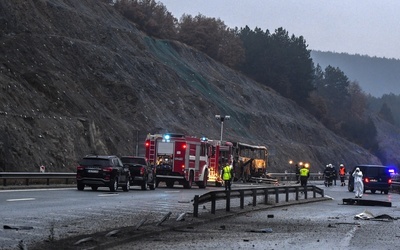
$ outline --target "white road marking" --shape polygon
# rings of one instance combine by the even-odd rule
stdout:
[[[17,199],[7,199],[6,201],[12,202],[17,201],[25,201],[36,200],[36,198],[21,198]]]
[[[109,194],[100,194],[97,196],[101,197],[114,196],[120,195],[117,193],[111,193]]]
[[[181,191],[165,191],[165,193],[179,193]]]

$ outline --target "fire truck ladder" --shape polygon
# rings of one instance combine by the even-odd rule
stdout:
[[[214,175],[218,174],[218,168],[217,161],[215,157],[211,157],[210,160],[210,164],[209,169],[211,172],[210,171],[210,176],[214,176]]]
[[[149,151],[149,161],[153,163],[155,165],[156,165],[155,152],[155,140],[150,140]]]

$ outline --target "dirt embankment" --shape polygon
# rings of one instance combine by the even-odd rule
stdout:
[[[146,133],[181,132],[187,134],[219,139],[220,123],[213,117],[217,114],[230,115],[231,119],[224,123],[224,139],[267,146],[270,152],[269,172],[289,170],[288,159],[311,162],[312,171],[322,170],[326,163],[379,163],[378,159],[367,151],[333,134],[296,104],[185,45],[175,42],[153,39],[140,32],[109,5],[95,0],[69,1],[55,0],[29,1],[14,1],[0,0],[0,87],[0,171],[37,171],[39,165],[45,165],[48,171],[73,171],[77,160],[88,153],[127,155],[134,153],[137,145],[141,146]]]

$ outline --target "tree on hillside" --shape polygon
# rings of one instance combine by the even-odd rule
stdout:
[[[176,35],[176,30],[177,20],[166,8],[163,4],[154,0],[118,0],[114,6],[118,11],[128,19],[132,21],[137,24],[139,29],[145,32],[149,35],[159,38],[175,39]]]
[[[350,82],[349,87],[348,85],[349,104],[349,108],[344,109],[349,113],[348,115],[349,117],[353,117],[360,120],[364,119],[366,110],[367,108],[367,96],[365,92],[361,89],[360,85],[356,82]]]
[[[245,50],[245,60],[239,69],[244,73],[257,81],[274,89],[282,95],[295,101],[304,107],[309,95],[313,88],[312,82],[314,69],[313,63],[310,56],[310,52],[307,48],[305,41],[302,37],[289,36],[288,32],[282,28],[276,29],[272,35],[268,30],[265,32],[258,28],[253,31],[247,26],[239,31],[239,35],[243,43]]]
[[[219,19],[209,18],[200,14],[194,17],[190,15],[183,15],[180,19],[178,27],[178,40],[195,48],[230,67],[234,67],[239,64],[243,60],[244,51],[240,40],[237,36],[237,31],[234,30],[227,27],[224,22]]]
[[[395,123],[392,113],[391,109],[389,107],[386,102],[384,102],[378,114],[379,116],[380,117],[386,121],[394,125]]]

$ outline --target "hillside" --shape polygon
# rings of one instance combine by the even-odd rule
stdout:
[[[45,165],[48,171],[74,171],[77,161],[84,155],[90,153],[126,155],[134,152],[136,144],[143,141],[135,139],[150,133],[179,132],[191,135],[219,138],[220,124],[213,116],[217,114],[231,115],[231,119],[224,123],[224,139],[268,146],[270,153],[269,172],[288,170],[288,159],[311,162],[312,171],[319,171],[328,163],[343,163],[350,165],[361,163],[379,163],[378,159],[366,150],[335,135],[295,103],[282,97],[273,91],[220,64],[203,54],[178,42],[153,39],[138,31],[133,24],[123,18],[109,5],[97,0],[65,1],[61,0],[23,1],[0,0],[0,53],[0,118],[0,171],[37,171],[40,165]]]
[[[329,65],[340,68],[351,81],[357,81],[361,87],[366,93],[376,97],[380,97],[383,95],[392,93],[396,95],[400,95],[400,60],[356,55],[352,55],[344,53],[339,53],[316,51],[311,51],[311,56],[316,66],[318,64],[324,69]]]

